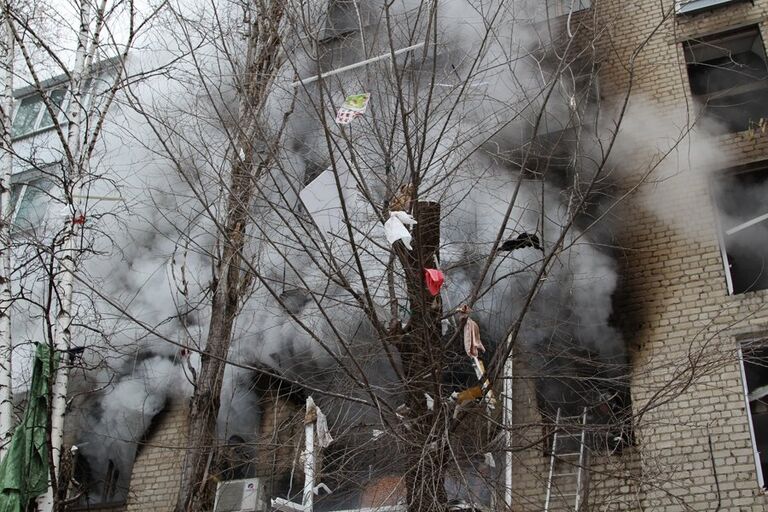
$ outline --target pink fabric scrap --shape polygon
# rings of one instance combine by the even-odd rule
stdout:
[[[480,339],[480,331],[479,326],[472,318],[467,318],[464,328],[464,345],[467,356],[475,358],[479,356],[479,352],[485,352],[485,349]]]

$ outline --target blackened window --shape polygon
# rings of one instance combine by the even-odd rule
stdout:
[[[745,130],[763,118],[768,118],[768,67],[763,41],[758,28],[755,26],[684,43],[685,56],[692,95],[704,105],[706,117],[721,123],[726,130],[732,132]]]
[[[768,346],[763,342],[750,341],[742,344],[742,365],[745,393],[747,405],[747,414],[749,418],[759,485],[766,489],[765,477],[768,473]]]
[[[723,175],[716,180],[714,193],[719,215],[723,254],[728,278],[729,292],[736,294],[768,288],[768,168],[762,167],[757,169]]]

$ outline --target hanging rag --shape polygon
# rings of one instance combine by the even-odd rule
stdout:
[[[498,251],[512,251],[524,248],[531,247],[541,251],[544,250],[537,235],[535,234],[525,232],[520,234],[515,238],[507,240],[499,247]]]
[[[325,416],[320,409],[314,402],[312,398],[308,396],[306,404],[305,424],[315,423],[315,431],[320,447],[325,448],[329,446],[333,440],[328,428],[327,421]]]
[[[444,277],[443,273],[439,270],[435,269],[424,269],[425,275],[425,281],[428,289],[432,296],[436,296],[439,292],[444,282]]]
[[[405,225],[411,226],[417,224],[417,221],[409,214],[403,211],[392,211],[389,218],[386,222],[384,226],[386,238],[390,245],[394,244],[397,240],[401,240],[408,250],[412,250],[411,242],[412,238],[411,234]]]
[[[485,349],[480,339],[480,334],[479,325],[471,318],[467,317],[464,329],[464,344],[465,350],[468,356],[473,358],[477,358],[480,352],[485,352]]]

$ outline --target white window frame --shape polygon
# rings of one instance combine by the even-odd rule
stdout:
[[[745,293],[753,293],[768,290],[768,288],[763,288],[737,293],[735,291],[727,249],[727,231],[722,222],[715,189],[718,181],[735,174],[763,171],[768,175],[768,160],[758,162],[752,165],[726,170],[719,174],[716,174],[710,181],[709,187],[710,201],[714,211],[716,234],[722,261],[725,277],[728,295],[735,296],[739,296]],[[753,220],[764,216],[760,212],[756,212]],[[768,222],[764,220],[761,222]]]
[[[592,6],[592,0],[546,0],[548,12],[550,18],[555,18],[590,9]]]
[[[36,91],[17,98],[15,102],[11,124],[12,128],[23,101],[39,95],[39,102],[42,106],[36,117],[30,130],[16,135],[12,135],[13,140],[21,139],[27,137],[49,130],[54,127],[54,123],[45,126],[41,126],[42,121],[48,113],[42,98],[42,94],[46,95],[50,101],[52,98],[51,94],[56,91],[63,90],[64,94],[61,103],[58,108],[59,111],[56,117],[61,124],[65,119],[65,113],[70,97],[68,86],[64,83],[57,86],[53,86],[42,92]]]
[[[751,0],[675,0],[675,12],[677,16],[682,15],[695,14],[703,11],[725,6],[729,4],[743,3],[747,1],[753,2]]]
[[[39,223],[27,226],[20,226],[16,225],[17,217],[21,209],[25,196],[28,192],[30,183],[40,179],[45,179],[52,180],[51,175],[45,170],[52,169],[61,163],[55,163],[42,166],[38,169],[32,169],[13,174],[11,177],[11,193],[13,193],[13,187],[16,185],[20,186],[13,208],[10,220],[11,230],[12,235],[27,233],[45,224],[49,217],[50,209],[50,203],[46,207],[45,212],[42,216]]]
[[[765,490],[765,476],[762,471],[760,454],[758,450],[751,411],[751,407],[749,401],[749,391],[747,383],[745,367],[744,365],[743,348],[744,344],[749,343],[759,343],[759,338],[743,338],[738,340],[739,346],[738,351],[739,365],[741,374],[746,414],[748,422],[756,472],[759,487]]]

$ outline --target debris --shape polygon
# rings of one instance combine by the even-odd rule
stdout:
[[[328,495],[332,493],[331,489],[325,484],[324,483],[320,483],[314,487],[313,491],[315,495],[319,495],[319,491],[322,490]]]
[[[409,211],[413,192],[413,185],[409,183],[399,187],[397,194],[389,201],[389,211]]]
[[[495,394],[488,379],[486,377],[486,371],[483,363],[478,357],[471,357],[477,378],[481,382],[482,390],[484,394],[488,410],[495,410],[496,402]]]
[[[468,402],[476,400],[482,397],[483,394],[481,386],[475,386],[459,392],[455,392],[452,396],[460,406]]]
[[[408,250],[412,250],[411,242],[412,238],[411,234],[406,227],[406,225],[411,226],[417,224],[417,221],[409,214],[403,211],[390,211],[390,217],[386,222],[384,227],[386,237],[391,246],[393,244],[400,239]]]
[[[485,352],[485,349],[481,341],[479,326],[472,318],[467,317],[464,329],[464,344],[465,350],[468,356],[473,358],[477,358],[480,352]]]
[[[426,399],[426,403],[427,409],[431,411],[434,410],[434,400],[428,393],[424,393],[424,395]]]
[[[65,350],[69,357],[69,362],[73,363],[77,361],[82,361],[82,357],[85,350],[85,346],[74,346]]]
[[[443,284],[445,279],[443,274],[440,270],[434,269],[424,269],[425,277],[425,281],[428,289],[431,295],[434,296],[438,295]]]
[[[485,460],[485,464],[492,468],[495,468],[496,466],[495,460],[490,452],[486,452],[484,455]]]
[[[498,251],[511,251],[528,247],[532,247],[538,250],[543,251],[540,240],[536,234],[535,234],[525,232],[512,239],[506,241],[499,247]]]
[[[754,225],[762,222],[768,219],[768,214],[764,214],[753,218],[752,219],[738,225],[725,231],[725,235],[731,236],[745,229]]]
[[[380,437],[384,435],[385,432],[383,430],[373,429],[372,432],[372,439],[375,440],[379,439]]]
[[[370,97],[370,93],[362,93],[364,94],[359,94],[347,96],[344,102],[337,112],[336,118],[336,122],[341,125],[346,125],[351,123],[356,118],[365,114]]]
[[[329,446],[333,440],[328,428],[326,418],[318,406],[316,406],[312,398],[310,396],[307,400],[307,407],[304,421],[305,425],[312,423],[315,423],[316,433],[319,445],[323,448],[325,448]]]

